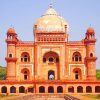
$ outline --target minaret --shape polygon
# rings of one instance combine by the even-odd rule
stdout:
[[[16,78],[16,60],[17,62],[16,53],[16,44],[18,40],[17,38],[17,34],[15,32],[14,28],[9,28],[7,32],[7,37],[6,41],[7,45],[7,57],[5,59],[7,63],[7,78],[5,79],[10,80],[15,80]]]
[[[89,27],[86,32],[85,42],[86,46],[86,56],[85,61],[86,59],[87,74],[87,79],[91,80],[95,80],[96,78],[96,60],[97,58],[95,52],[95,42],[96,44],[95,32],[93,28],[91,27]]]

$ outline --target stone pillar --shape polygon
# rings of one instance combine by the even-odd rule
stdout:
[[[10,92],[10,86],[8,84],[7,89],[7,94],[11,93]]]
[[[44,86],[45,88],[45,93],[48,93],[48,86]]]
[[[37,60],[37,45],[38,44],[34,43],[34,78],[36,81],[37,75],[37,65],[38,67]]]
[[[65,88],[65,93],[68,93],[68,85],[66,85]]]
[[[83,87],[83,93],[86,93],[86,86],[82,85]]]
[[[95,86],[91,86],[92,90],[92,93],[95,93]]]
[[[37,87],[35,83],[35,90],[34,93],[39,93],[39,87],[38,85]]]
[[[73,86],[74,88],[74,93],[77,93],[77,86]]]
[[[19,88],[20,87],[16,86],[16,93],[19,94]]]
[[[63,87],[63,93],[66,93],[66,85],[61,87]]]
[[[52,86],[54,87],[54,93],[57,93],[57,86],[56,85]]]

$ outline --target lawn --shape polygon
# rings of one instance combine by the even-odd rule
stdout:
[[[82,94],[82,96],[86,96],[90,98],[92,98],[96,100],[100,100],[100,94]]]

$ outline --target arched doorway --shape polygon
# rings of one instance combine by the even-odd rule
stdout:
[[[34,87],[30,86],[29,88],[28,86],[28,93],[33,93],[34,91]]]
[[[25,93],[25,87],[24,86],[20,86],[19,89],[19,93]]]
[[[43,54],[43,56],[42,60],[43,58],[42,62],[43,60],[43,65],[41,66],[47,66],[45,65],[52,67],[52,72],[48,72],[47,70],[48,73],[46,74],[53,74],[50,76],[53,77],[55,77],[53,79],[58,80],[56,79],[60,79],[60,65],[59,61],[60,63],[59,56],[56,52],[52,51],[48,51],[50,52],[45,52],[47,53]],[[49,77],[48,75],[47,75],[47,79],[49,79]],[[52,78],[50,78],[51,80]]]
[[[7,93],[7,87],[5,86],[4,85],[1,89],[2,94],[3,93]]]
[[[96,86],[95,89],[95,93],[100,93],[100,86]]]
[[[44,86],[40,86],[39,89],[39,93],[45,93],[45,87]]]
[[[82,78],[82,73],[80,68],[75,68],[73,71],[74,75],[74,79],[77,80],[83,79]]]
[[[58,86],[57,89],[57,93],[63,93],[63,87],[62,86]]]
[[[69,87],[68,88],[68,92],[73,93],[74,93],[74,88],[75,87],[71,86]]]
[[[86,93],[92,93],[92,89],[91,86],[87,86],[86,89]]]
[[[16,89],[13,85],[11,88],[10,86],[10,93],[16,93]]]
[[[77,89],[77,93],[83,93],[83,87],[82,86],[78,86]]]
[[[30,78],[30,73],[28,69],[26,68],[25,68],[21,70],[21,79],[24,80],[29,80]]]
[[[48,89],[48,93],[54,93],[54,87],[53,86],[49,86]]]
[[[55,78],[55,72],[53,70],[49,70],[48,73],[48,80],[54,80]]]

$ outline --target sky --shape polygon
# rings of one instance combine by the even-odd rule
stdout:
[[[7,29],[12,26],[16,30],[16,34],[17,32],[19,38],[24,41],[32,41],[34,40],[33,33],[33,26],[36,21],[40,16],[44,14],[44,13],[48,8],[50,3],[52,3],[53,7],[60,15],[64,17],[64,18],[69,24],[69,41],[79,41],[85,37],[85,34],[88,27],[91,26],[94,28],[96,35],[97,40],[96,45],[96,54],[98,59],[97,60],[97,69],[100,69],[100,0],[0,0],[0,65],[5,66],[6,66],[5,58],[6,54],[6,44],[5,42]]]

